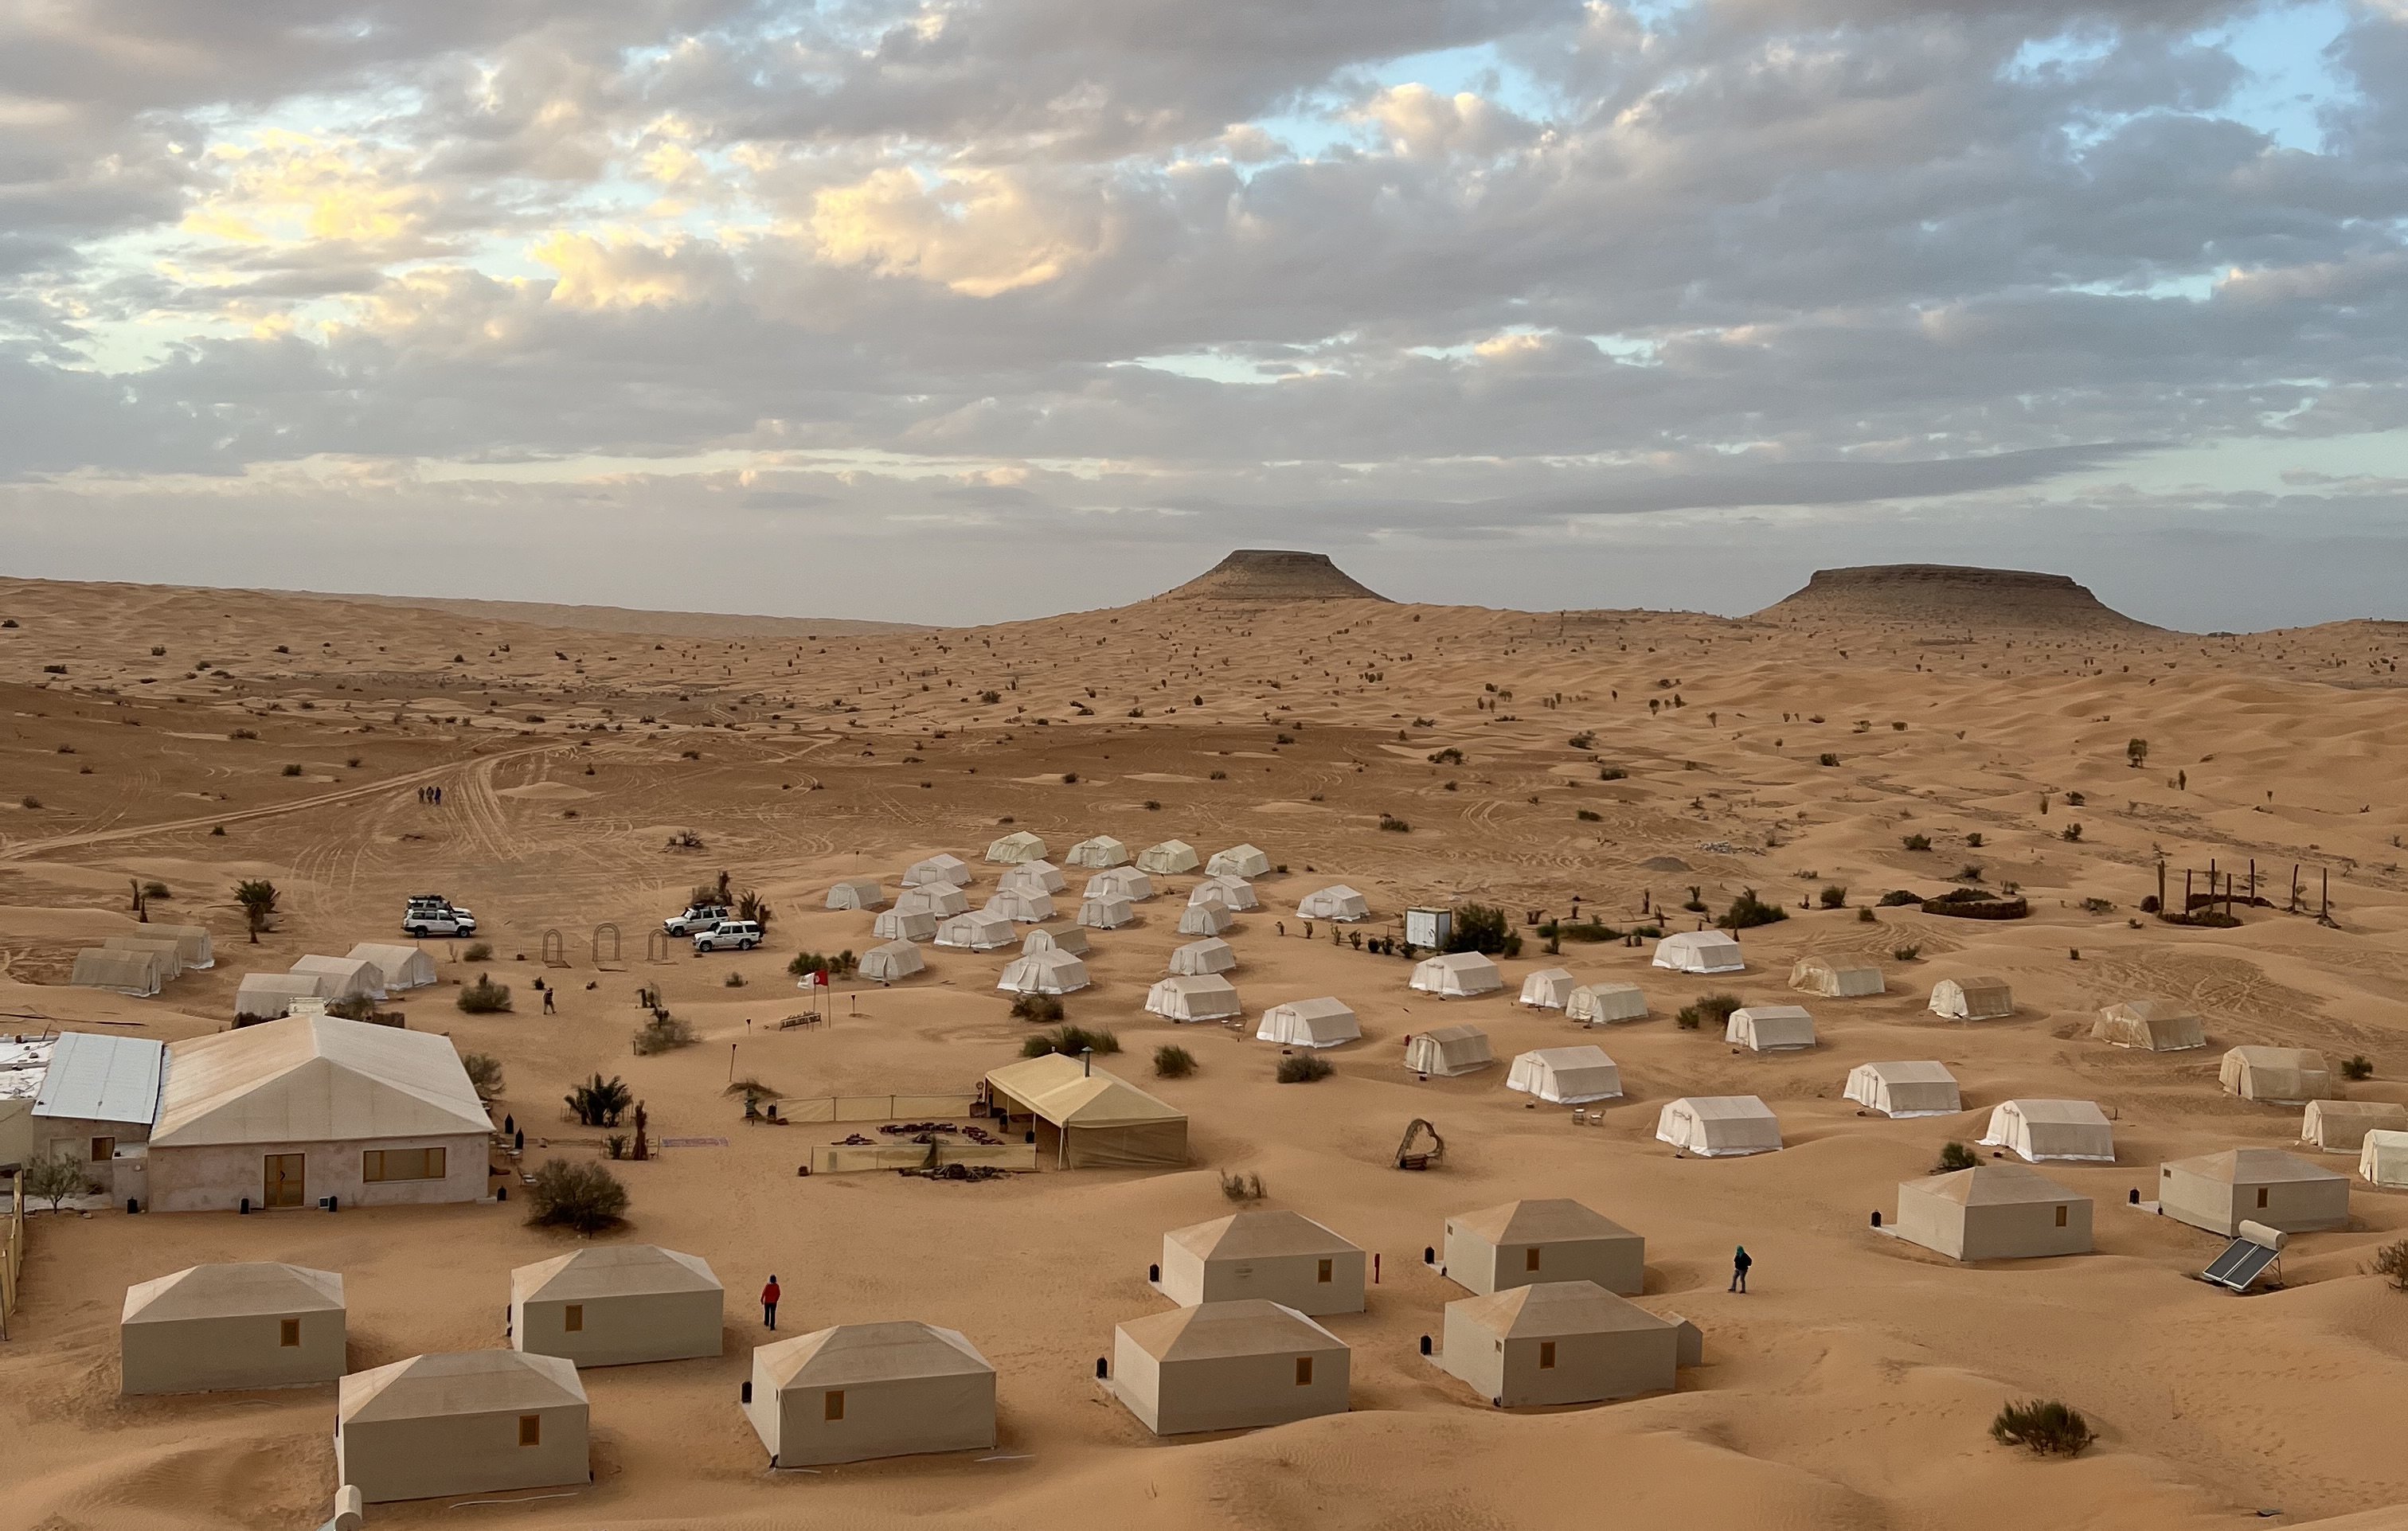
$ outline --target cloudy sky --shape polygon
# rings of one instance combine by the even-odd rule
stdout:
[[[2408,611],[2408,0],[34,0],[0,8],[0,563],[15,573],[968,622],[1120,603],[1180,580],[1234,546],[1315,547],[1393,595],[1534,607],[1645,605],[1744,611],[1830,565],[1915,559],[2071,572],[2138,616],[2205,630]]]

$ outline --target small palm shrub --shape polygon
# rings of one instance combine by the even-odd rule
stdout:
[[[1158,1047],[1154,1055],[1154,1073],[1157,1077],[1177,1079],[1189,1077],[1196,1071],[1197,1064],[1192,1054],[1182,1047],[1174,1044]]]
[[[2096,1441],[2096,1435],[2079,1411],[2057,1400],[2034,1400],[2005,1405],[1991,1424],[1991,1437],[2001,1444],[2022,1446],[2037,1454],[2075,1456]]]

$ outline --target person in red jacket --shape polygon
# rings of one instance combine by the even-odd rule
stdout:
[[[763,1307],[765,1326],[773,1331],[776,1327],[776,1312],[781,1293],[777,1277],[772,1273],[762,1291],[760,1299]]]

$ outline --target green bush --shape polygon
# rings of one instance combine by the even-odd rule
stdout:
[[[1841,763],[1840,757],[1836,753],[1828,752],[1823,752],[1818,757],[1818,764],[1823,766],[1829,767],[1838,766]]]
[[[1727,994],[1715,994],[1704,996],[1676,1012],[1675,1021],[1679,1029],[1697,1030],[1709,1027],[1719,1034],[1726,1028],[1731,1015],[1745,1005],[1740,996]]]
[[[530,1226],[564,1227],[583,1235],[592,1235],[622,1225],[629,1198],[624,1186],[603,1166],[592,1164],[577,1165],[556,1158],[548,1161],[537,1170],[525,1194],[530,1207],[527,1222]]]
[[[854,954],[848,949],[831,955],[810,952],[800,952],[789,962],[786,971],[791,975],[799,978],[814,972],[826,972],[833,978],[849,976],[856,970],[858,963]]]
[[[1943,1145],[1933,1173],[1942,1174],[1959,1171],[1976,1166],[1979,1159],[1964,1143],[1951,1140]]]
[[[1928,851],[1931,848],[1931,842],[1928,837],[1921,834],[1911,834],[1902,837],[1902,847],[1909,851]]]
[[[1870,907],[1858,907],[1857,911],[1857,919],[1859,923],[1876,923],[1877,919],[1874,909]]]
[[[1283,1057],[1277,1066],[1275,1077],[1279,1083],[1312,1082],[1327,1077],[1335,1071],[1328,1062],[1312,1053],[1293,1053]]]
[[[1593,943],[1602,943],[1623,939],[1626,933],[1596,920],[1578,923],[1558,923],[1541,926],[1539,931],[1542,937],[1553,940]]]
[[[480,974],[475,982],[463,988],[457,998],[457,1006],[462,1011],[472,1014],[487,1014],[508,1012],[512,1009],[511,994],[509,986],[494,983],[487,975]]]
[[[1192,1054],[1182,1047],[1173,1044],[1157,1047],[1154,1056],[1154,1068],[1157,1077],[1177,1079],[1189,1077],[1196,1071],[1197,1064]]]
[[[1023,994],[1014,999],[1010,1008],[1012,1019],[1038,1023],[1052,1023],[1061,1022],[1066,1009],[1058,996],[1043,994]]]
[[[281,775],[287,778],[296,778],[304,775],[304,767],[298,763],[288,763],[281,768]]]
[[[2344,1080],[2351,1081],[2362,1081],[2372,1078],[2374,1070],[2372,1062],[2361,1054],[2355,1054],[2341,1063],[2339,1070]]]
[[[488,1054],[472,1052],[463,1055],[461,1060],[464,1069],[480,1098],[489,1101],[505,1094],[505,1077],[503,1066],[497,1058]]]
[[[1990,1435],[2002,1445],[2021,1445],[2038,1454],[2076,1455],[2095,1442],[2095,1435],[2080,1412],[2057,1400],[2034,1400],[2017,1404],[2012,1403],[2002,1408],[1992,1423]]]
[[[1511,956],[1518,954],[1522,939],[1511,927],[1511,920],[1504,909],[1468,903],[1455,909],[1444,950],[1449,952],[1473,952]]]
[[[1820,890],[1818,900],[1822,909],[1834,909],[1846,907],[1847,888],[1840,885],[1826,885]]]
[[[1753,889],[1743,889],[1715,923],[1723,928],[1733,930],[1746,929],[1784,921],[1788,912],[1778,905],[1767,904],[1757,898]]]
[[[1881,908],[1918,906],[1924,901],[1920,895],[1907,890],[1898,889],[1885,894],[1878,902]]]
[[[73,1154],[62,1152],[50,1157],[31,1160],[23,1167],[23,1189],[26,1196],[48,1201],[54,1213],[66,1198],[85,1195],[88,1179],[84,1166]]]
[[[654,1010],[651,1018],[633,1034],[632,1044],[635,1052],[640,1056],[653,1056],[695,1043],[698,1038],[692,1026],[665,1009]]]
[[[1117,1054],[1122,1049],[1115,1034],[1109,1029],[1091,1030],[1072,1024],[1064,1024],[1025,1039],[1022,1050],[1023,1057],[1035,1058],[1055,1053],[1075,1058],[1085,1049],[1098,1054]]]
[[[1411,824],[1391,814],[1382,813],[1378,823],[1378,829],[1384,832],[1406,834],[1411,832]]]

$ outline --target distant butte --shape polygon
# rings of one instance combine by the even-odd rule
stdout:
[[[1208,572],[1164,594],[1159,599],[1186,601],[1286,602],[1308,600],[1388,600],[1339,569],[1326,554],[1297,551],[1239,550],[1231,552]]]
[[[2088,588],[2063,575],[1939,565],[1891,565],[1817,570],[1804,588],[1754,615],[1759,620],[1942,623],[1954,626],[2137,632],[2156,630],[2102,604]]]

